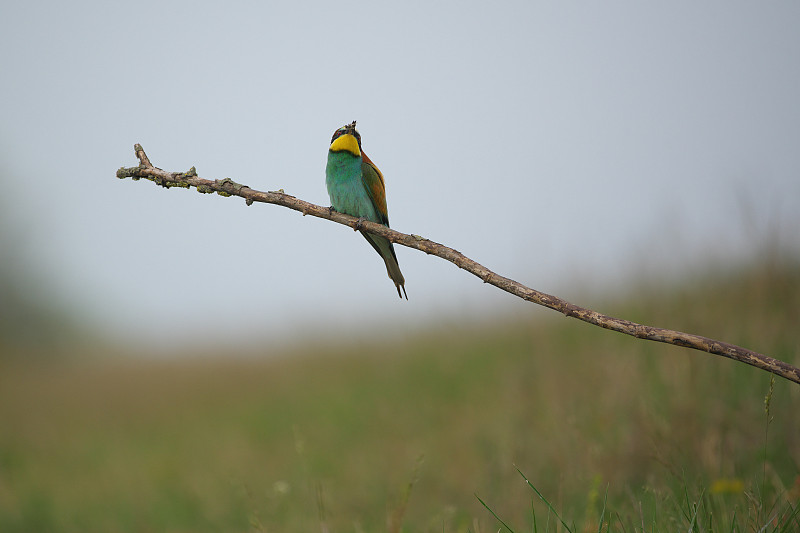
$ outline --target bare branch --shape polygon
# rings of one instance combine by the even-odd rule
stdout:
[[[329,220],[385,237],[392,242],[438,256],[473,274],[482,280],[518,297],[588,323],[638,338],[690,348],[722,356],[751,365],[794,382],[800,384],[800,369],[777,359],[731,344],[700,336],[667,329],[648,326],[602,314],[593,310],[577,306],[559,298],[530,288],[510,279],[497,274],[453,249],[417,235],[402,233],[377,223],[366,221],[307,202],[286,194],[282,190],[262,192],[237,183],[228,178],[220,180],[208,180],[200,178],[193,166],[188,172],[168,172],[153,166],[141,146],[137,143],[134,148],[140,163],[138,167],[120,168],[116,174],[118,178],[148,179],[164,187],[195,187],[200,193],[215,193],[225,196],[237,196],[245,199],[247,205],[258,202],[280,205],[313,216]]]

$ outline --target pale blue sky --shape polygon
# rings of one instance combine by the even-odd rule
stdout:
[[[136,165],[132,144],[141,143],[156,166],[173,171],[195,167],[205,179],[229,177],[260,190],[276,189],[327,206],[324,173],[327,146],[333,130],[357,118],[365,150],[385,174],[392,227],[448,244],[497,272],[578,303],[634,273],[675,276],[711,259],[733,262],[752,256],[767,228],[774,228],[784,247],[800,250],[796,229],[800,216],[800,2],[388,2],[144,2],[5,2],[0,9],[0,154],[3,203],[30,268],[40,277],[41,296],[65,302],[112,333],[153,344],[193,339],[253,338],[253,333],[295,336],[337,329],[355,334],[396,319],[396,335],[426,322],[522,311],[528,307],[441,260],[402,247],[397,250],[410,301],[399,301],[378,255],[352,230],[274,206],[260,205],[114,178],[117,167]]]

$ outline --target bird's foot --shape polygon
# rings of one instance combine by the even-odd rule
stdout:
[[[363,221],[364,223],[367,219],[363,217],[359,217],[356,222],[355,226],[354,227],[354,231],[358,231],[362,229]]]

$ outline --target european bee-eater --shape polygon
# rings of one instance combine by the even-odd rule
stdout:
[[[332,207],[339,212],[389,226],[384,177],[380,171],[364,152],[361,146],[361,136],[356,130],[356,121],[335,130],[332,137],[328,155],[326,171],[326,184]],[[363,232],[361,233],[383,259],[386,265],[388,275],[395,285],[399,296],[407,295],[404,286],[404,278],[400,270],[392,243],[383,237]]]

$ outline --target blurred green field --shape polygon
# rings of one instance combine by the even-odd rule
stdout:
[[[88,354],[83,357],[28,361],[18,357],[0,358],[0,532],[408,531],[495,532],[502,527],[475,495],[516,531],[547,531],[563,531],[515,469],[522,471],[575,531],[597,531],[601,513],[609,531],[769,531],[800,531],[800,518],[790,516],[800,497],[800,386],[777,379],[768,417],[764,407],[771,377],[765,372],[717,356],[634,339],[545,312],[484,324],[447,325],[385,346],[367,341],[308,346],[280,355],[214,358],[134,359]],[[628,319],[705,335],[751,348],[800,365],[800,269],[795,265],[698,278],[676,289],[641,289],[597,309]]]

